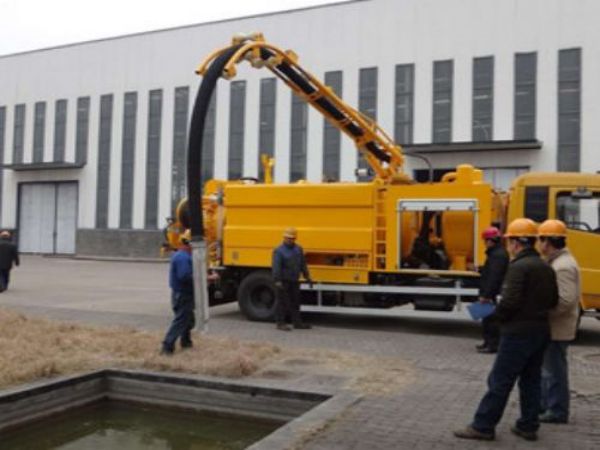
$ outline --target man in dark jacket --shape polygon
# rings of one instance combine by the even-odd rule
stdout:
[[[169,284],[172,292],[171,297],[171,303],[174,314],[173,320],[167,332],[163,341],[161,354],[168,355],[173,354],[177,339],[180,339],[181,348],[189,348],[193,346],[191,338],[191,331],[195,324],[195,316],[194,312],[195,308],[193,282],[193,271],[190,242],[191,238],[190,230],[188,230],[180,236],[180,248],[171,258],[169,276]]]
[[[273,251],[272,266],[272,274],[277,291],[277,302],[276,317],[277,329],[290,332],[291,328],[285,323],[286,316],[289,315],[295,328],[300,329],[306,329],[311,328],[310,325],[302,322],[300,314],[300,285],[299,280],[301,274],[312,286],[312,281],[308,269],[302,247],[296,244],[297,232],[295,228],[287,228],[284,233],[284,242]]]
[[[507,252],[501,243],[501,233],[499,229],[493,226],[486,229],[482,234],[482,239],[484,240],[486,248],[486,261],[481,270],[479,293],[479,302],[486,303],[496,304],[509,263],[509,257]],[[500,336],[499,326],[493,315],[485,317],[482,321],[483,344],[476,346],[479,353],[496,353]]]
[[[501,337],[497,355],[488,380],[488,390],[481,401],[471,424],[465,428],[454,432],[456,437],[468,439],[491,440],[495,439],[495,428],[502,416],[512,389],[518,378],[521,409],[521,416],[510,430],[516,435],[527,440],[536,440],[539,423],[541,388],[541,368],[545,349],[549,341],[549,328],[548,313],[558,303],[558,290],[555,274],[551,267],[542,260],[534,247],[536,242],[537,226],[532,220],[522,218],[512,221],[507,230],[508,248],[513,258],[509,265],[502,292],[501,300],[494,313],[500,323]]]
[[[4,230],[0,232],[0,293],[8,288],[10,277],[10,272],[13,266],[13,262],[18,267],[20,263],[17,247],[11,240],[11,235],[9,231]]]

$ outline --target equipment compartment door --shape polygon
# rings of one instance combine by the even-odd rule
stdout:
[[[25,183],[20,185],[19,204],[19,220],[18,229],[19,251],[24,253],[63,254],[74,254],[77,218],[77,184],[73,182],[63,183]]]

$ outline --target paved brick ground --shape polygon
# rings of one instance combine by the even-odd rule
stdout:
[[[350,351],[371,356],[399,358],[411,365],[414,376],[413,382],[400,391],[389,395],[367,395],[324,431],[303,445],[306,449],[462,449],[497,448],[600,449],[600,323],[593,319],[584,319],[580,341],[570,349],[572,384],[572,419],[570,425],[543,425],[538,443],[526,442],[512,435],[508,429],[518,415],[517,398],[513,396],[497,432],[498,439],[490,444],[457,440],[451,434],[452,430],[468,423],[485,389],[485,379],[493,358],[473,352],[479,333],[478,325],[454,315],[415,316],[410,313],[398,318],[381,318],[313,315],[309,318],[315,326],[314,330],[288,333],[277,332],[272,325],[245,321],[234,304],[212,309],[210,334],[234,336],[243,339],[274,342],[283,346]],[[0,305],[51,318],[103,325],[119,324],[150,329],[163,329],[170,321],[165,264],[88,261],[54,258],[24,257],[22,266],[13,272],[13,285],[10,290],[0,295]],[[271,383],[286,386],[342,387],[345,376],[312,374],[295,378],[275,377]],[[289,370],[303,370],[298,367]]]

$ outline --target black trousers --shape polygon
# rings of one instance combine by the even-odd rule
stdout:
[[[482,320],[482,330],[483,340],[487,347],[493,349],[497,349],[499,344],[500,336],[500,327],[497,319],[496,319],[494,314],[486,317]]]
[[[293,324],[297,324],[301,323],[300,312],[300,286],[299,282],[288,282],[284,281],[281,288],[277,288],[277,305],[275,317],[277,324],[284,324],[286,320],[286,317],[290,317]]]

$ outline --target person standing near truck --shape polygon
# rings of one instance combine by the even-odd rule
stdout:
[[[195,306],[193,280],[193,271],[190,242],[191,240],[191,233],[188,228],[181,236],[179,241],[180,245],[178,251],[173,254],[171,258],[169,274],[169,285],[171,289],[171,305],[174,313],[174,317],[163,341],[161,354],[166,355],[173,355],[176,342],[179,338],[182,349],[191,348],[193,345],[191,338],[191,331],[195,324]]]
[[[488,378],[488,390],[482,399],[470,425],[462,429],[454,431],[454,436],[466,439],[493,440],[495,436],[495,429],[503,414],[511,392],[518,378],[521,416],[511,430],[515,435],[530,441],[536,440],[539,423],[541,388],[541,368],[545,350],[549,340],[548,312],[558,304],[558,290],[554,270],[542,260],[535,248],[537,229],[536,223],[527,218],[518,218],[509,224],[506,234],[508,251],[513,257],[509,265],[502,291],[501,299],[494,313],[499,320],[501,332],[500,343],[494,364]]]
[[[567,350],[569,342],[575,339],[578,319],[578,307],[581,295],[580,270],[578,265],[566,246],[567,227],[562,221],[550,219],[542,223],[539,228],[539,248],[542,255],[555,271],[557,279],[559,296],[558,305],[549,312],[551,339],[545,352],[542,370],[542,410],[544,411],[540,417],[540,422],[551,423],[568,423],[570,398],[568,373]]]
[[[291,331],[291,329],[286,323],[286,316],[290,316],[294,328],[299,329],[307,329],[312,327],[309,324],[302,322],[300,312],[300,277],[302,274],[312,287],[312,283],[302,247],[296,244],[297,234],[296,229],[290,227],[285,230],[283,236],[284,242],[273,251],[272,264],[272,275],[277,292],[277,307],[275,315],[277,325],[277,329],[284,331]]]
[[[10,232],[6,230],[2,230],[0,233],[0,292],[2,292],[8,288],[10,277],[10,272],[13,267],[13,262],[17,267],[20,264],[17,246],[12,241]]]
[[[481,236],[485,243],[486,249],[486,260],[480,271],[479,301],[482,303],[496,304],[509,263],[509,256],[502,244],[502,236],[500,230],[496,227],[492,226],[483,231]],[[496,318],[493,314],[482,319],[482,327],[483,343],[476,347],[478,352],[492,354],[497,352],[500,336],[500,329]]]

